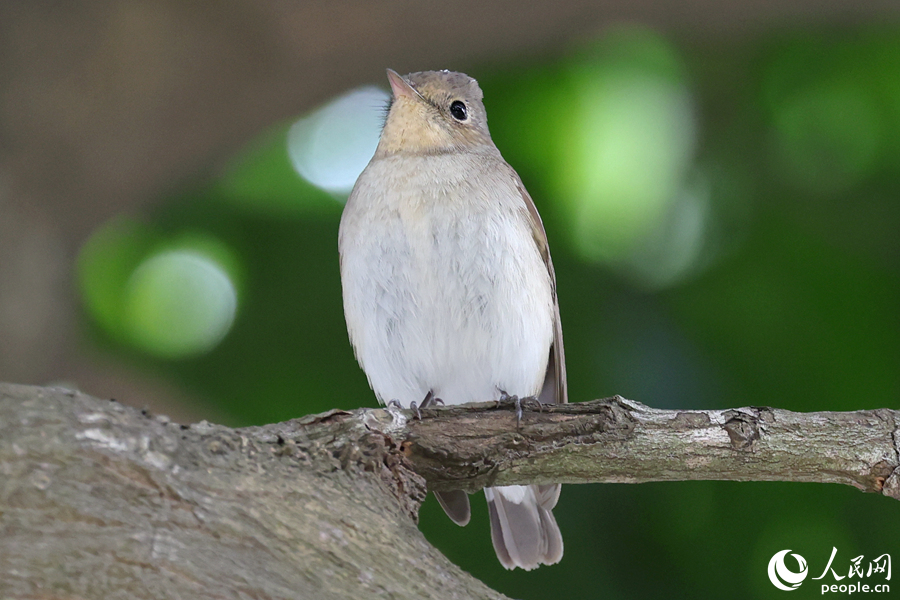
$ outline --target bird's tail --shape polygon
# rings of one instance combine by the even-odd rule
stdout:
[[[542,564],[548,565],[558,563],[563,554],[563,541],[552,511],[559,497],[561,484],[548,485],[508,486],[484,489],[489,508],[493,544],[499,560],[508,570],[518,567],[530,571]]]

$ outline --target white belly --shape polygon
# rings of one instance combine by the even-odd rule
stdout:
[[[402,172],[389,158],[372,164],[363,175],[341,224],[342,279],[345,314],[356,354],[380,402],[398,400],[403,406],[422,401],[429,390],[448,404],[497,399],[502,392],[520,396],[536,395],[543,383],[552,336],[552,301],[550,279],[520,208],[524,205],[512,182],[484,181],[484,161],[475,160],[454,174],[448,170],[445,157],[428,157],[425,164]]]

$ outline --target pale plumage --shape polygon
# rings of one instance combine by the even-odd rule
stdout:
[[[345,317],[356,356],[380,402],[399,401],[403,406],[422,402],[429,393],[449,404],[499,399],[504,393],[521,397],[539,395],[544,402],[566,402],[565,370],[554,275],[539,215],[514,170],[505,162],[491,140],[477,82],[462,74],[442,71],[410,74],[403,79],[389,70],[394,97],[376,154],[355,185],[342,217],[339,239]],[[559,486],[513,486],[485,490],[491,513],[493,545],[506,568],[529,568],[557,562],[562,556],[562,540],[550,510],[556,504]],[[462,525],[469,520],[468,498],[461,491],[437,495],[449,516]]]

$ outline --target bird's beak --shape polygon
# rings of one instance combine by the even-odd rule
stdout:
[[[393,98],[395,101],[403,97],[414,99],[420,97],[419,93],[402,77],[398,73],[391,69],[387,69],[387,74],[393,93]]]

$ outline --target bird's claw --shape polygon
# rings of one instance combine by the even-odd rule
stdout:
[[[443,400],[435,396],[430,390],[419,406],[415,401],[410,402],[409,410],[414,411],[416,419],[422,421],[422,414],[421,409],[426,409],[438,404],[443,406],[444,404]],[[392,399],[385,405],[389,408],[396,408],[401,410],[405,409],[397,399]]]
[[[519,430],[523,413],[521,401],[519,397],[515,395],[510,395],[505,391],[501,390],[500,396],[496,402],[496,408],[507,402],[512,402],[516,412],[516,429]]]
[[[412,401],[410,404],[410,410],[414,411],[415,413],[415,418],[420,421],[422,420],[422,415],[420,410],[416,402]],[[425,404],[423,401],[423,408]]]
[[[504,391],[501,391],[500,397],[497,401],[497,408],[506,402],[512,402],[515,409],[516,417],[516,427],[519,431],[521,427],[521,422],[524,415],[524,411],[529,403],[537,403],[537,409],[539,412],[543,412],[543,406],[536,396],[531,396],[520,398],[514,395],[510,395]]]
[[[433,391],[429,391],[426,395],[422,402],[421,407],[422,409],[429,408],[436,404],[445,405],[442,399],[438,398]]]

